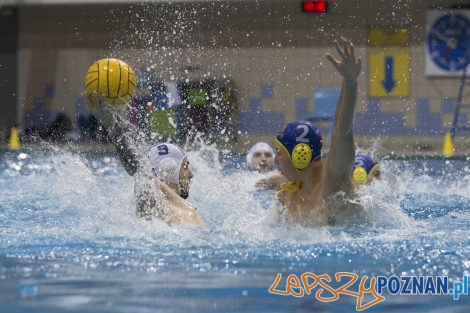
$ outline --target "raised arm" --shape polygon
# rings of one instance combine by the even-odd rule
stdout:
[[[129,139],[129,134],[126,134],[126,130],[125,128],[126,123],[119,120],[119,113],[113,110],[112,106],[105,104],[104,100],[96,98],[92,107],[92,112],[104,126],[108,132],[111,140],[117,152],[121,162],[124,168],[129,175],[132,176],[137,172],[139,164],[137,152],[133,149],[132,144]]]
[[[352,42],[348,40],[343,39],[339,42],[335,42],[336,49],[340,57],[339,61],[330,54],[326,54],[326,58],[331,62],[343,78],[341,93],[337,104],[336,113],[336,125],[332,137],[330,148],[326,162],[325,180],[325,191],[328,195],[341,190],[348,192],[352,189],[350,180],[351,170],[355,154],[355,150],[353,134],[353,124],[356,105],[357,93],[357,77],[361,70],[361,60],[356,58],[354,54],[354,48]]]
[[[116,124],[110,131],[111,133],[110,135],[113,143],[118,154],[121,162],[124,168],[129,175],[132,176],[135,174],[139,166],[137,153],[132,149],[129,143],[129,140],[125,134],[122,128]]]

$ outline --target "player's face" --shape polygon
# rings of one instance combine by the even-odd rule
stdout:
[[[295,181],[298,179],[297,172],[290,159],[286,151],[280,147],[276,145],[276,154],[274,162],[278,167],[283,176],[284,176],[290,181]]]
[[[381,170],[379,166],[375,166],[370,174],[369,173],[367,184],[369,184],[375,180],[381,180],[382,178]],[[352,184],[354,188],[358,188],[360,185],[353,179],[351,179]]]
[[[274,161],[274,157],[270,151],[264,150],[263,149],[255,152],[252,159],[252,167],[261,172],[266,172],[272,169]]]
[[[182,198],[186,199],[189,195],[190,185],[190,181],[193,177],[194,175],[192,171],[189,166],[189,162],[187,157],[185,157],[182,162],[179,178],[179,194]]]
[[[374,180],[381,180],[382,178],[381,174],[381,170],[379,166],[375,166],[371,174],[368,179],[368,183],[370,183]]]

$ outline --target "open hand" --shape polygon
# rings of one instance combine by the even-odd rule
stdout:
[[[280,187],[285,183],[287,183],[287,179],[282,175],[279,173],[280,174],[275,174],[269,177],[268,178],[262,179],[255,184],[256,189],[259,191],[271,189],[276,189]]]
[[[341,38],[339,42],[335,40],[335,46],[337,51],[341,58],[341,60],[338,60],[328,53],[325,56],[333,65],[344,78],[348,80],[355,80],[359,74],[361,70],[361,59],[355,57],[354,52],[354,47],[351,41]]]
[[[266,179],[261,179],[260,181],[256,182],[255,186],[258,191],[261,191],[270,189],[269,185],[269,181],[266,177]]]

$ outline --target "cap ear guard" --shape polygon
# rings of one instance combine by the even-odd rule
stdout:
[[[163,158],[159,163],[158,169],[152,168],[153,171],[156,176],[160,179],[167,181],[172,182],[176,181],[179,177],[179,174],[177,168],[177,164],[174,159],[168,158]]]
[[[312,159],[312,153],[311,149],[308,145],[304,143],[300,143],[295,146],[292,152],[291,159],[292,162],[295,168],[299,170],[306,169],[304,168],[308,167]]]
[[[353,174],[353,179],[359,184],[366,184],[368,181],[368,175],[366,170],[362,167],[358,167],[354,169]]]

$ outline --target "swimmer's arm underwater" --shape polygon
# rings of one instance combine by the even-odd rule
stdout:
[[[352,166],[354,159],[355,153],[353,131],[353,124],[357,98],[357,77],[361,70],[361,60],[356,58],[354,54],[354,47],[351,41],[342,39],[339,43],[335,41],[336,49],[341,58],[341,62],[328,53],[326,57],[343,77],[341,94],[337,104],[336,115],[336,126],[333,132],[332,141],[329,154],[326,160],[326,170],[324,173],[324,196],[326,197],[341,190],[349,194],[352,190],[350,178]]]

